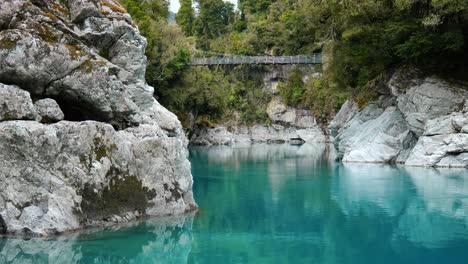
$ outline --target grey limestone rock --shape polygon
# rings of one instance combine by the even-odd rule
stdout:
[[[192,193],[192,179],[187,147],[188,141],[176,116],[160,105],[153,97],[153,89],[144,82],[146,40],[141,35],[126,10],[115,0],[73,0],[63,1],[43,0],[37,1],[5,0],[0,2],[0,114],[0,187],[0,232],[43,234],[64,232],[90,226],[129,221],[141,216],[179,215],[196,208]],[[48,124],[40,124],[36,119]],[[112,197],[122,197],[118,201]]]
[[[383,109],[379,103],[374,103],[365,108],[351,119],[335,139],[334,143],[338,150],[338,155],[345,162],[362,162],[383,163],[400,162],[411,148],[414,143],[414,137],[404,121],[404,117],[394,105]]]
[[[35,108],[39,117],[39,122],[49,123],[50,122],[55,122],[60,121],[64,119],[64,114],[55,100],[48,98],[44,99],[42,99],[35,102],[34,105]]]
[[[36,112],[29,93],[26,91],[22,90],[18,87],[13,85],[5,85],[0,83],[0,121],[7,120],[34,120],[36,116]]]
[[[450,114],[450,113],[462,110],[464,104],[465,98],[467,94],[464,90],[454,86],[441,79],[433,77],[428,77],[423,80],[420,85],[410,87],[405,93],[398,96],[398,107],[403,114],[410,128],[415,134],[419,136],[423,134],[427,120]]]
[[[468,116],[465,111],[467,94],[466,89],[458,84],[453,84],[437,77],[422,77],[418,70],[400,69],[393,74],[387,84],[392,96],[381,99],[360,110],[349,101],[345,103],[329,127],[334,138],[334,144],[338,151],[338,155],[344,162],[367,162],[404,163],[411,166],[451,167],[468,167],[466,154],[468,149],[468,140],[466,136],[468,131]]]

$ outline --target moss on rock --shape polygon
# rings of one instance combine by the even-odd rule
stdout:
[[[93,149],[95,156],[98,161],[105,157],[109,158],[111,155],[113,150],[117,149],[117,145],[112,143],[111,145],[107,140],[106,140],[100,137],[96,137],[93,141],[94,144]]]
[[[105,6],[111,9],[112,11],[120,13],[127,13],[127,10],[123,7],[114,2],[114,4],[109,2],[101,1],[100,4],[101,6]]]
[[[0,39],[0,49],[12,49],[16,47],[16,41],[4,36],[4,37]]]
[[[82,201],[81,206],[84,218],[92,220],[104,220],[113,215],[119,215],[132,211],[136,211],[143,213],[147,207],[149,201],[154,195],[154,191],[150,191],[147,187],[143,187],[142,182],[135,176],[130,176],[126,173],[112,168],[108,173],[108,177],[112,177],[108,186],[97,192],[94,191],[99,188],[89,184],[84,187],[82,194]]]

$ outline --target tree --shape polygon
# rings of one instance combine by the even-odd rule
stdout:
[[[193,34],[193,26],[195,18],[194,11],[192,5],[192,1],[190,0],[181,0],[180,3],[181,5],[179,10],[177,14],[176,15],[176,20],[178,24],[179,24],[183,31],[186,36],[192,36]]]
[[[212,39],[225,33],[230,21],[233,21],[234,12],[233,8],[235,7],[230,3],[226,3],[222,0],[197,0],[199,13],[196,19],[196,35],[201,38],[205,38]]]

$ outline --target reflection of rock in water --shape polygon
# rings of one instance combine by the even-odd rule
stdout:
[[[185,217],[179,218],[155,219],[110,229],[85,231],[81,233],[73,233],[48,240],[33,238],[28,240],[18,239],[6,239],[0,240],[0,263],[109,263],[186,263],[191,250],[193,214]],[[132,239],[128,240],[130,234]]]
[[[417,195],[410,201],[404,213],[399,220],[398,227],[395,233],[396,237],[403,237],[414,243],[433,248],[445,246],[447,241],[464,238],[468,232],[468,189],[468,171],[464,169],[435,169],[413,168],[408,167],[404,170],[409,174],[416,189]]]
[[[396,225],[392,229],[392,246],[399,252],[406,250],[402,247],[404,241],[427,248],[445,247],[447,242],[459,239],[465,239],[468,232],[468,170],[446,169],[435,169],[404,167],[404,168],[370,164],[346,164],[338,167],[339,176],[332,178],[332,189],[333,199],[337,201],[344,214],[351,217],[364,214],[369,217],[378,218],[383,214],[395,218]]]
[[[216,147],[192,147],[190,150],[192,156],[202,156],[208,160],[208,162],[214,162],[235,164],[241,161],[269,160],[289,158],[306,157],[311,160],[319,160],[324,158],[324,150],[330,146],[324,143],[315,143],[313,144],[305,144],[301,146],[293,146],[284,144],[280,145],[256,144],[244,147],[228,147],[224,146]]]
[[[410,195],[405,187],[405,177],[402,177],[398,168],[386,165],[368,164],[345,164],[338,167],[339,177],[333,177],[332,189],[333,197],[339,204],[341,208],[346,215],[357,215],[362,212],[369,216],[375,216],[379,213],[384,213],[390,216],[395,216],[401,213],[405,206]]]

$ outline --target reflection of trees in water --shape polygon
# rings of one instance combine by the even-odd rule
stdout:
[[[254,259],[264,263],[284,263],[288,261],[294,263],[392,263],[399,260],[403,263],[410,263],[414,255],[430,264],[441,260],[441,256],[434,255],[446,246],[446,241],[465,239],[461,244],[466,246],[466,221],[468,214],[466,210],[468,177],[466,171],[437,171],[432,169],[402,168],[396,166],[364,164],[339,164],[331,162],[326,147],[305,148],[305,155],[298,155],[291,149],[265,146],[257,149],[216,148],[192,150],[194,175],[203,177],[195,178],[197,200],[208,212],[196,219],[197,230],[206,230],[210,235],[209,239],[197,233],[204,242],[194,246],[190,257],[201,258],[206,262],[247,262]],[[217,248],[222,254],[208,256],[201,254],[205,248]],[[452,257],[466,256],[465,252],[455,250]],[[231,239],[226,239],[225,231],[229,233]]]
[[[0,263],[109,263],[186,263],[191,249],[192,239],[192,230],[193,214],[185,217],[157,219],[134,223],[119,227],[104,229],[97,229],[64,235],[56,238],[45,239],[35,238],[26,240],[16,239],[0,240],[0,244],[4,245],[0,252]]]

